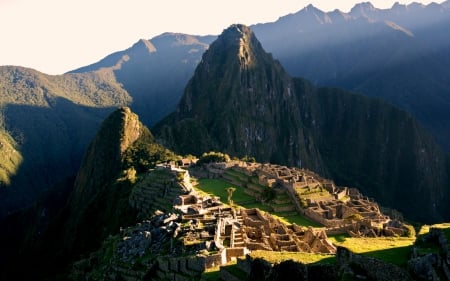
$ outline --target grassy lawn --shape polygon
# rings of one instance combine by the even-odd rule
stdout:
[[[368,238],[355,238],[347,237],[344,235],[330,237],[330,238],[334,244],[347,248],[353,252],[377,258],[390,263],[402,266],[406,265],[410,255],[411,248],[416,238],[406,238],[402,237],[396,238],[390,237]]]
[[[306,253],[298,252],[288,252],[268,251],[258,250],[256,251],[252,251],[249,255],[254,258],[261,258],[271,263],[279,263],[287,260],[291,260],[305,264],[320,263],[335,263],[335,255],[323,254]]]
[[[447,241],[450,241],[450,223],[439,223],[441,224],[427,225],[422,225],[420,229],[417,236],[421,237],[429,233],[430,228],[435,228],[442,229],[447,239]],[[419,254],[435,253],[439,252],[439,247],[436,243],[430,242],[418,242],[417,241],[416,246],[418,246],[418,250]]]
[[[258,208],[263,211],[268,212],[285,223],[288,224],[296,223],[298,225],[304,226],[321,227],[321,225],[317,223],[313,222],[302,216],[298,214],[296,215],[292,215],[287,216],[281,213],[277,213],[271,212],[271,207],[258,202],[251,196],[245,193],[243,187],[236,186],[224,180],[220,179],[198,179],[198,184],[195,186],[196,190],[201,191],[212,196],[218,196],[223,203],[227,203],[228,198],[228,194],[225,188],[231,187],[235,187],[236,189],[233,194],[232,199],[236,205],[249,209],[254,208]]]
[[[309,227],[307,226],[316,227],[324,227],[318,223],[312,221],[299,214],[287,216],[281,213],[272,213],[272,215],[278,218],[283,222],[287,224],[292,224],[294,223],[300,226],[304,226]]]
[[[219,179],[199,179],[198,184],[195,188],[212,196],[218,196],[223,203],[227,203],[228,197],[228,193],[226,189],[229,187],[234,187],[237,189],[233,192],[232,199],[236,205],[244,206],[239,203],[242,202],[254,202],[254,198],[244,192],[244,188],[231,184],[223,180]]]

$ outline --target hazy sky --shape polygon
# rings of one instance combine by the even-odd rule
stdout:
[[[223,29],[234,23],[252,24],[275,21],[281,16],[299,11],[310,3],[324,11],[331,11],[337,8],[347,13],[354,4],[364,1],[296,0],[229,0],[225,1],[203,0],[83,0],[0,0],[0,65],[19,65],[33,68],[48,74],[60,74],[70,70],[96,62],[112,52],[126,49],[141,38],[149,39],[164,32],[179,32],[197,35],[212,34],[220,34]],[[372,0],[372,4],[378,8],[390,8],[396,1]],[[413,1],[398,1],[403,5]],[[432,1],[415,1],[427,4]]]

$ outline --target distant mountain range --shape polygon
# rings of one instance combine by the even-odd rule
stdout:
[[[252,28],[266,50],[275,56],[293,77],[304,77],[320,85],[335,86],[381,98],[411,113],[427,127],[445,150],[450,151],[450,63],[450,38],[447,33],[450,23],[450,0],[440,4],[432,3],[426,6],[416,3],[405,5],[396,4],[390,9],[377,9],[368,2],[356,5],[348,14],[337,11],[326,13],[310,5],[301,11],[280,18],[276,22],[256,25]]]
[[[20,67],[0,67],[2,113],[1,134],[2,148],[13,156],[16,150],[19,155],[6,167],[0,167],[9,182],[3,180],[1,203],[4,219],[0,219],[0,239],[8,242],[0,255],[0,277],[41,280],[65,280],[73,262],[81,258],[86,262],[78,265],[88,269],[103,264],[91,254],[109,235],[120,232],[121,226],[135,223],[137,215],[130,202],[130,194],[137,184],[152,185],[158,178],[146,177],[157,162],[176,159],[176,154],[199,154],[212,150],[229,153],[233,157],[254,157],[257,161],[308,168],[342,185],[358,188],[384,206],[401,210],[406,218],[424,222],[449,220],[450,158],[412,115],[378,98],[369,97],[342,89],[318,86],[305,79],[292,77],[264,47],[250,27],[238,24],[229,27],[209,45],[189,36],[169,34],[166,42],[181,53],[173,63],[173,72],[179,64],[186,65],[184,58],[202,46],[204,50],[198,59],[192,57],[187,68],[195,68],[170,114],[160,120],[153,119],[152,133],[126,105],[136,105],[149,119],[152,113],[144,110],[155,101],[138,90],[139,80],[151,72],[138,72],[146,56],[149,60],[148,65],[155,69],[153,57],[159,51],[150,41],[142,40],[125,52],[112,55],[111,63],[104,62],[83,70],[57,76],[51,76]],[[161,179],[161,189],[174,182],[175,175]],[[33,207],[6,215],[33,202]],[[113,253],[105,253],[99,257],[107,262]],[[46,193],[36,200],[38,193],[45,189]],[[118,250],[115,243],[111,251]]]
[[[167,115],[176,107],[184,87],[192,75],[203,53],[217,36],[195,36],[173,33],[166,33],[149,40],[141,39],[128,49],[110,55],[97,63],[71,71],[71,73],[82,73],[104,69],[112,69],[117,80],[133,98],[132,109],[138,113],[144,123],[150,126]]]
[[[310,5],[296,13],[281,17],[275,22],[250,26],[265,49],[278,59],[291,76],[307,78],[316,84],[324,86],[336,86],[371,96],[379,97],[411,113],[429,129],[437,141],[446,151],[450,152],[450,90],[449,82],[450,40],[446,35],[450,21],[450,2],[446,1],[440,4],[433,3],[426,5],[415,3],[407,5],[396,4],[390,9],[378,9],[368,2],[357,4],[348,14],[337,10],[326,13]],[[113,54],[95,64],[75,70],[73,72],[82,72],[121,65],[120,69],[115,70],[117,80],[122,83],[134,98],[132,109],[140,115],[144,123],[151,126],[173,110],[204,51],[216,36],[197,36],[167,33],[148,40],[141,40],[127,50]]]
[[[217,36],[198,36],[170,33],[166,33],[149,40],[142,39],[128,49],[110,55],[98,62],[63,75],[51,76],[26,68],[5,66],[0,68],[0,109],[4,122],[0,123],[1,137],[8,151],[18,151],[8,156],[8,165],[0,165],[0,184],[7,187],[0,190],[0,218],[12,211],[32,203],[41,191],[73,177],[80,165],[83,152],[103,120],[115,107],[129,105],[146,126],[153,126],[176,109],[185,89],[191,91],[195,81],[189,82],[206,51]],[[349,115],[340,120],[342,126],[347,122],[355,122],[360,113],[347,113],[343,109],[350,105],[370,112],[373,103],[362,100],[361,96],[344,95],[348,101],[339,100],[326,106],[321,99],[325,96],[336,96],[339,90],[325,90],[316,86],[336,86],[380,98],[411,113],[430,131],[441,146],[449,151],[450,130],[449,57],[450,43],[445,29],[449,21],[450,3],[446,1],[440,4],[420,5],[394,5],[392,9],[380,10],[367,3],[356,5],[349,14],[336,11],[325,13],[310,5],[297,13],[281,17],[277,22],[250,26],[264,49],[270,52],[280,63],[276,69],[287,69],[280,82],[264,74],[275,86],[287,87],[285,82],[290,81],[290,89],[304,87],[309,89],[303,97],[316,106],[315,115],[325,117],[325,110]],[[371,164],[363,169],[370,172],[349,176],[348,172],[355,166],[361,168],[362,162],[355,162],[342,171],[340,161],[346,157],[344,151],[328,146],[329,154],[325,153],[326,139],[320,131],[321,139],[306,133],[314,120],[303,115],[313,106],[296,102],[279,108],[278,118],[290,126],[275,129],[271,134],[279,136],[281,143],[290,144],[292,135],[314,138],[303,148],[287,152],[275,147],[267,148],[248,143],[243,147],[235,141],[228,149],[241,155],[247,150],[261,155],[263,159],[278,162],[286,161],[295,165],[308,165],[355,186],[360,186],[373,180],[375,175],[399,174],[396,160],[388,172],[373,154]],[[410,118],[403,129],[395,134],[406,139],[401,149],[385,154],[402,155],[409,149],[423,151],[427,156],[419,159],[440,168],[425,168],[419,172],[429,178],[420,184],[429,183],[430,177],[441,183],[447,182],[441,172],[445,156],[432,143],[414,119]],[[380,191],[387,204],[396,203],[388,190]],[[248,128],[248,138],[258,139],[261,133],[256,128]],[[438,202],[444,193],[430,192],[430,202]],[[368,142],[379,140],[379,136],[368,137],[364,131],[360,137]],[[417,134],[421,140],[416,143],[405,144],[413,139],[409,134]],[[391,119],[386,117],[385,122],[380,124],[386,131]],[[243,115],[246,108],[235,105],[234,109]],[[284,109],[297,117],[290,119],[284,115]],[[335,169],[322,164],[335,160]],[[299,76],[308,78],[313,84],[300,79],[291,79]],[[417,150],[421,144],[434,148]],[[288,130],[300,125],[294,135]],[[369,125],[361,122],[354,129]],[[393,179],[389,186],[393,186],[398,179]],[[331,123],[322,123],[328,126],[338,125]],[[443,186],[431,184],[434,189]],[[392,124],[392,130],[400,129]]]

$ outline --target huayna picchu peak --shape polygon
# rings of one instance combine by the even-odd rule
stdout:
[[[153,128],[165,145],[175,148],[179,153],[193,153],[199,156],[203,151],[218,150],[240,157],[247,156],[257,156],[259,161],[281,162],[299,166],[306,165],[320,171],[322,164],[313,141],[305,134],[298,105],[299,101],[295,93],[293,80],[271,56],[265,52],[253,33],[246,25],[232,25],[222,33],[204,54],[193,76],[187,85],[175,112]]]
[[[175,112],[156,125],[152,130],[158,139],[177,153],[201,155],[204,151],[217,150],[238,157],[255,157],[258,162],[268,162],[307,168],[334,179],[339,183],[358,187],[370,196],[375,197],[384,205],[399,209],[411,218],[434,221],[447,217],[445,202],[448,191],[447,161],[444,154],[431,137],[409,114],[379,100],[333,88],[319,88],[302,78],[291,78],[271,55],[266,53],[251,29],[243,25],[232,25],[223,32],[204,54],[185,90]],[[416,212],[415,202],[427,200],[420,214]]]

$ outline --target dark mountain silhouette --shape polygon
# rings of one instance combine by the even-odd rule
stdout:
[[[450,62],[450,38],[446,36],[450,21],[449,1],[440,4],[432,3],[428,5],[414,3],[407,5],[396,4],[390,9],[377,9],[368,2],[356,5],[348,14],[338,10],[326,13],[311,5],[296,13],[279,18],[276,22],[256,25],[252,28],[266,50],[274,55],[291,75],[297,77],[304,77],[319,85],[340,87],[372,96],[379,97],[411,113],[430,130],[440,145],[450,152],[450,87],[448,78],[450,74],[448,66]]]
[[[263,48],[250,29],[242,25],[233,25],[224,31],[205,53],[193,77],[189,82],[175,112],[156,125],[153,130],[163,143],[178,153],[198,153],[211,150],[222,151],[238,157],[253,156],[259,162],[270,162],[293,166],[302,166],[334,179],[339,184],[359,187],[364,193],[377,198],[382,204],[402,210],[407,217],[429,221],[447,218],[445,199],[448,191],[447,165],[445,155],[424,129],[408,114],[384,102],[333,88],[317,88],[307,81],[299,78],[293,79],[284,70]],[[419,213],[414,203],[419,201],[423,203]]]
[[[139,168],[138,162],[147,161],[146,171],[160,161],[166,161],[168,157],[173,157],[173,153],[156,144],[150,131],[139,121],[138,116],[127,107],[122,107],[112,112],[102,123],[85,154],[76,178],[64,185],[42,195],[32,208],[18,212],[0,222],[1,231],[0,238],[9,242],[0,255],[0,276],[8,279],[12,277],[22,280],[61,280],[59,274],[67,278],[69,263],[98,248],[100,244],[108,235],[117,233],[121,227],[135,223],[137,214],[129,202],[129,196],[136,180],[136,172]],[[23,272],[23,265],[27,266],[28,270]]]

